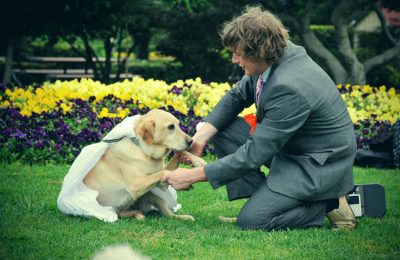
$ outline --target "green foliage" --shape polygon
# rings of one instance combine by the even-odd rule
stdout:
[[[54,1],[40,0],[34,1],[22,0],[20,1],[4,1],[0,3],[0,9],[4,11],[4,21],[12,21],[12,26],[0,26],[0,52],[5,52],[5,44],[11,39],[26,36],[33,38],[44,35],[48,40],[34,43],[39,51],[30,54],[52,56],[86,56],[90,53],[103,56],[122,51],[135,52],[138,58],[147,59],[150,50],[159,50],[165,54],[174,56],[182,66],[177,70],[175,65],[171,66],[173,75],[169,75],[164,68],[154,68],[154,75],[166,75],[161,78],[169,81],[175,78],[191,78],[198,76],[211,81],[228,81],[233,82],[240,78],[242,73],[231,64],[229,55],[224,52],[218,34],[222,24],[241,12],[246,5],[260,4],[278,15],[290,29],[292,41],[301,43],[299,32],[285,17],[291,16],[298,24],[306,13],[307,3],[312,3],[311,24],[320,24],[312,27],[323,44],[344,64],[336,45],[331,23],[331,12],[337,5],[337,1],[308,1],[304,0],[284,1],[275,1],[265,0],[261,1],[195,0],[156,0],[140,1],[130,0]],[[359,41],[364,45],[357,52],[361,61],[387,48],[390,43],[381,35],[372,35],[368,39]],[[399,85],[396,77],[388,83],[387,68],[384,73],[378,69],[377,73],[373,72],[367,77],[374,81],[369,84]],[[350,19],[350,15],[371,11],[371,1],[361,0],[356,2],[357,12],[349,12],[349,19],[359,20],[363,14]],[[109,69],[93,66],[99,73],[98,78],[105,82],[109,81],[108,77]],[[383,4],[391,9],[400,10],[399,0],[382,0]],[[141,68],[145,76],[151,73],[150,68]],[[71,45],[59,40],[60,37],[67,40]],[[27,83],[40,79],[27,79]],[[393,63],[394,69],[398,68],[398,64]],[[88,44],[83,46],[86,39]],[[116,72],[115,66],[111,71]],[[0,73],[2,68],[0,63]]]
[[[334,232],[329,229],[329,224],[326,220],[323,228],[272,232],[254,231],[242,231],[235,224],[221,223],[217,220],[218,216],[236,216],[246,200],[229,202],[224,188],[214,190],[206,183],[196,184],[194,190],[178,192],[179,203],[183,204],[179,214],[191,214],[196,219],[192,223],[156,215],[147,217],[145,221],[139,222],[132,218],[123,218],[112,224],[93,219],[88,219],[63,215],[56,209],[56,200],[61,188],[63,178],[68,171],[69,165],[29,166],[17,163],[12,165],[0,164],[0,206],[0,238],[1,242],[0,259],[88,259],[97,251],[108,245],[125,243],[153,259],[351,259],[355,258],[366,259],[384,258],[397,259],[400,253],[399,245],[400,219],[398,184],[400,180],[399,171],[355,168],[356,183],[378,183],[384,185],[386,191],[387,213],[383,219],[359,218],[357,229],[351,232]]]
[[[72,56],[77,56],[72,48],[70,43],[61,38],[48,36],[49,35],[43,35],[35,37],[32,36],[27,38],[27,44],[28,42],[27,51],[31,56],[63,56],[67,57]],[[81,39],[77,38],[72,43],[75,48],[80,51],[84,51],[84,46]],[[30,67],[34,66],[34,64],[29,64]],[[102,48],[99,45],[96,49]],[[95,43],[98,45],[98,42]],[[104,50],[103,55],[104,57]]]
[[[221,55],[223,48],[218,33],[222,27],[223,23],[242,11],[245,5],[255,3],[252,1],[234,1],[208,1],[207,8],[203,9],[191,8],[187,8],[184,4],[173,9],[163,15],[163,29],[167,32],[167,36],[156,46],[162,53],[176,57],[181,63],[187,73],[189,78],[199,76],[204,79],[212,81],[223,81],[230,80],[235,69],[231,62],[230,55]],[[198,3],[203,3],[203,1],[189,1],[191,4]],[[186,1],[178,1],[185,4]]]
[[[394,65],[390,64],[386,64],[388,65],[383,66],[371,71],[367,76],[367,81],[372,85],[383,85],[396,88],[398,90],[400,90],[400,72],[398,68]]]
[[[182,7],[186,9],[191,12],[200,12],[211,8],[211,2],[213,1],[203,0],[174,0],[172,5],[176,8],[177,7]]]
[[[129,65],[128,69],[131,74],[135,75],[139,75],[146,79],[150,78],[163,80],[169,83],[171,83],[181,79],[185,79],[190,78],[189,73],[182,65],[180,62],[170,61],[155,61],[137,60]]]
[[[229,65],[226,60],[225,62],[217,52],[209,50],[214,49],[222,49],[221,45],[218,41],[218,21],[221,16],[216,14],[203,13],[199,14],[193,13],[183,8],[177,8],[166,16],[166,29],[169,33],[169,37],[160,43],[157,47],[163,53],[176,57],[182,64],[189,74],[189,78],[199,76],[204,79],[211,80],[215,80],[223,75],[229,75]]]
[[[386,38],[382,32],[377,33],[359,33],[359,47],[356,51],[357,55],[361,61],[365,60],[381,53],[385,50],[392,48],[393,44],[387,40],[381,40]],[[399,57],[391,62],[385,65],[377,67],[370,71],[367,75],[367,82],[372,85],[378,86],[383,85],[388,86],[392,86],[399,90],[400,86]]]

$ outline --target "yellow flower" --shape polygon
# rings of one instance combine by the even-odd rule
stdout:
[[[63,114],[65,114],[69,111],[71,110],[72,106],[72,104],[68,105],[64,103],[63,102],[60,106],[63,111]]]
[[[358,98],[358,99],[362,97],[362,93],[358,90],[353,90],[350,94],[351,97]]]
[[[396,95],[396,90],[394,88],[390,88],[389,92],[388,93],[389,96],[391,97],[395,97]]]
[[[392,97],[389,102],[389,107],[390,105],[391,111],[393,111],[395,113],[400,113],[400,97]]]
[[[249,107],[244,109],[241,113],[240,115],[243,116],[249,114],[255,114],[256,112],[256,108],[254,103],[253,105]]]
[[[129,109],[125,108],[127,109],[122,109],[120,106],[117,110],[117,117],[122,118],[126,118],[129,114],[130,113]]]
[[[357,114],[355,109],[351,107],[348,107],[348,111],[350,116],[353,123],[356,123],[358,121]]]
[[[11,105],[9,101],[7,100],[5,100],[1,105],[2,108],[7,108],[11,107]]]
[[[354,106],[353,102],[349,100],[348,102],[347,100],[347,107],[349,108],[353,108]]]
[[[98,109],[99,103],[107,96],[112,95],[121,100],[122,107],[117,109],[116,113],[111,112],[104,106],[98,114],[99,118],[108,117],[115,117],[124,118],[129,115],[131,106],[124,108],[125,104],[133,104],[134,109],[172,107],[183,114],[187,114],[189,109],[193,109],[195,115],[203,117],[207,116],[227,92],[234,87],[230,84],[213,82],[206,84],[198,77],[194,79],[180,80],[168,85],[165,81],[152,79],[144,79],[139,76],[131,79],[106,85],[100,82],[89,79],[72,80],[68,81],[44,82],[41,88],[34,88],[30,86],[23,88],[6,89],[4,96],[0,96],[0,107],[10,107],[19,109],[23,115],[29,116],[33,113],[49,112],[60,109],[66,114],[72,107],[71,99],[91,100],[89,104],[93,110]],[[363,86],[346,84],[347,85],[338,84],[337,88],[344,91],[341,95],[348,108],[352,121],[357,122],[364,119],[377,120],[389,120],[393,122],[400,116],[400,96],[393,87],[388,90],[385,86],[375,87],[368,85]],[[240,115],[254,114],[256,110],[254,105],[242,111]],[[171,91],[175,86],[182,93],[178,95]]]
[[[383,121],[388,121],[392,123],[390,124],[394,124],[396,120],[388,113],[385,113],[383,114],[377,118],[378,120]]]
[[[103,118],[108,116],[109,114],[109,110],[107,108],[103,107],[101,111],[98,115],[99,118]]]
[[[373,93],[373,89],[368,85],[364,85],[362,89],[363,94],[364,93],[368,93],[369,94]]]

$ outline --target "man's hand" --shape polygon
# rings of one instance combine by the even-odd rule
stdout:
[[[216,128],[210,124],[205,122],[197,131],[192,140],[193,141],[191,146],[187,151],[191,153],[200,157],[204,151],[206,145],[211,138],[218,132]],[[180,162],[190,164],[190,161],[188,157],[184,155],[180,157]]]
[[[196,183],[200,181],[206,181],[206,179],[203,167],[198,167],[200,168],[187,169],[183,168],[179,168],[175,170],[165,174],[162,179],[163,182],[168,182],[171,186],[177,190],[188,190],[192,188],[192,184]]]
[[[191,147],[187,150],[193,154],[198,155],[196,156],[201,156],[204,151],[205,147],[207,143],[208,142],[200,139],[201,140],[199,140],[194,137],[193,140]]]
[[[191,146],[187,151],[191,153],[200,157],[201,157],[202,154],[205,148],[206,143],[202,143],[196,142],[194,141]],[[183,163],[190,165],[191,164],[191,160],[190,159],[187,155],[183,154],[182,154],[180,155],[179,156],[179,160],[182,164]]]

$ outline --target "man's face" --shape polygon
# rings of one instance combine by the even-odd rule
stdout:
[[[261,74],[268,68],[268,64],[266,63],[264,59],[259,60],[257,61],[253,61],[249,59],[244,56],[244,51],[238,46],[237,46],[235,51],[232,52],[232,62],[233,64],[237,64],[244,70],[245,74],[249,76],[253,76]]]

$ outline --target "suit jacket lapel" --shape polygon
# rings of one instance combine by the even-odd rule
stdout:
[[[265,83],[261,94],[260,97],[259,103],[257,107],[256,112],[257,122],[261,122],[261,121],[264,117],[264,113],[262,108],[266,98],[266,90],[270,85],[272,76],[277,67],[286,60],[297,53],[298,53],[298,50],[296,49],[291,41],[289,41],[289,45],[285,48],[284,53],[280,59],[274,64],[272,65],[271,70]]]
[[[256,111],[257,122],[261,122],[262,118],[264,117],[263,114],[263,109],[260,109],[263,107],[263,103],[266,101],[262,101],[265,99],[266,88],[267,89],[271,80],[270,80],[273,73],[277,66],[277,64],[276,64],[271,67],[271,70],[267,78],[266,82],[264,82],[264,85],[260,95],[259,105],[258,103]]]

